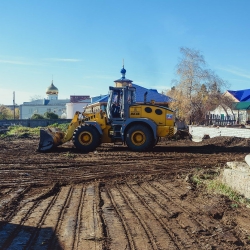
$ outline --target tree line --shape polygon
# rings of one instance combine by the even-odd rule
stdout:
[[[15,112],[14,111],[4,105],[0,105],[0,120],[4,120],[19,119],[19,108],[15,108]],[[33,114],[30,119],[59,119],[59,116],[56,114],[52,112],[45,112],[43,115],[39,114]],[[14,112],[15,114],[15,118],[14,116]]]
[[[15,112],[9,108],[3,105],[0,105],[0,120],[9,119],[7,120],[12,119],[19,119],[19,108],[15,108]],[[15,114],[15,118],[14,116]]]

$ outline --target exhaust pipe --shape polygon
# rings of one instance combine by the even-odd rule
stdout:
[[[148,92],[146,91],[144,94],[144,104],[146,104],[147,100],[147,96]]]

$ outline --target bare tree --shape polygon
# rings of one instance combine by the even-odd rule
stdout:
[[[204,58],[200,51],[184,47],[179,49],[182,55],[177,66],[176,72],[179,79],[175,81],[174,88],[167,92],[169,96],[176,100],[176,101],[169,105],[171,108],[178,109],[178,114],[180,119],[184,120],[190,124],[194,122],[199,123],[203,122],[205,115],[214,105],[218,105],[223,100],[217,97],[221,95],[221,91],[226,87],[226,82],[219,77],[211,70],[206,68],[206,63]]]
[[[36,100],[43,99],[43,97],[39,95],[32,95],[34,96],[30,96],[30,101],[35,101]]]

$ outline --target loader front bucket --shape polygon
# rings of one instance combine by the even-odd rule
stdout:
[[[44,129],[40,129],[40,139],[38,149],[38,151],[43,152],[47,151],[57,146],[62,144],[62,140],[64,136],[64,134],[60,129],[56,128],[42,128]]]

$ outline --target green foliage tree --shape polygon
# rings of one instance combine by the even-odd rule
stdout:
[[[0,105],[0,120],[7,119],[13,119],[13,111],[5,106],[4,105]]]
[[[59,116],[56,114],[52,112],[45,112],[44,114],[44,118],[49,119],[59,119]]]
[[[43,116],[39,114],[33,114],[31,117],[31,119],[44,119],[44,116]]]

